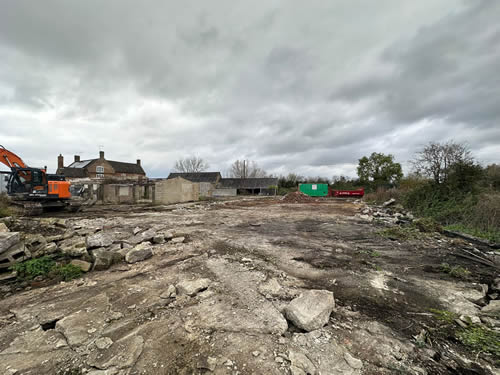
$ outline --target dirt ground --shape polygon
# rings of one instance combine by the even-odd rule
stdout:
[[[170,231],[185,238],[184,242],[156,244],[153,258],[134,264],[119,263],[104,271],[93,271],[76,280],[45,286],[32,284],[3,297],[0,304],[0,374],[341,374],[496,374],[499,358],[467,347],[454,338],[432,311],[450,311],[459,315],[478,317],[486,286],[491,286],[499,269],[458,256],[455,249],[473,245],[435,233],[424,233],[407,240],[395,241],[379,235],[385,224],[361,219],[358,214],[365,204],[352,200],[327,200],[304,204],[286,204],[274,199],[248,199],[215,203],[209,202],[163,207],[97,206],[85,212],[63,215],[72,226],[114,232],[132,232],[134,228]],[[301,331],[284,318],[282,310],[306,289],[323,289],[333,292],[336,306],[327,325],[312,332]],[[181,294],[165,296],[169,286],[205,278],[203,287],[191,296]],[[471,274],[463,281],[441,271],[442,263],[466,267]]]

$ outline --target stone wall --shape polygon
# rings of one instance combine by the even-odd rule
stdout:
[[[205,197],[211,197],[213,193],[214,189],[214,185],[208,182],[200,182],[199,185],[200,192],[200,196]]]
[[[80,196],[86,201],[93,201],[98,203],[111,204],[125,203],[130,204],[151,202],[154,194],[154,184],[150,183],[142,184],[133,182],[125,183],[98,183],[96,180],[86,180],[72,181],[72,185],[70,189],[73,196]]]
[[[158,181],[155,184],[154,203],[159,204],[168,204],[193,201],[198,201],[200,194],[200,185],[179,177],[173,179]]]
[[[237,189],[215,189],[212,194],[212,196],[217,197],[236,196],[237,194]]]
[[[103,186],[103,203],[115,203],[113,204],[122,203],[135,203],[134,185],[130,184],[107,184]]]

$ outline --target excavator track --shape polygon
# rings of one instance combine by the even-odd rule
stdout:
[[[12,204],[16,206],[18,211],[21,216],[35,216],[39,215],[43,213],[43,205],[39,202],[27,202],[11,201]]]

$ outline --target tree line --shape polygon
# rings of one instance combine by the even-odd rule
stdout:
[[[392,154],[374,152],[368,156],[364,156],[358,160],[357,173],[357,179],[346,176],[334,176],[330,179],[323,176],[310,177],[292,173],[285,175],[275,176],[269,174],[254,161],[242,160],[237,160],[233,162],[228,170],[222,173],[227,177],[238,178],[278,177],[278,187],[283,190],[296,188],[300,183],[326,183],[337,189],[351,189],[363,187],[368,191],[374,191],[379,188],[392,188],[400,185],[404,177],[401,164],[397,162]],[[410,180],[430,179],[437,185],[447,185],[452,184],[470,187],[471,181],[481,179],[493,188],[498,189],[500,185],[500,165],[492,164],[483,168],[477,163],[467,145],[451,141],[446,143],[431,142],[421,149],[410,162],[412,169],[406,178],[405,184]],[[190,156],[176,161],[174,168],[175,172],[192,173],[207,171],[210,165],[202,158],[195,156]]]

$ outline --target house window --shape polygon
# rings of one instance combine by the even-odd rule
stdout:
[[[97,166],[96,169],[96,178],[104,178],[104,167],[102,166]]]

